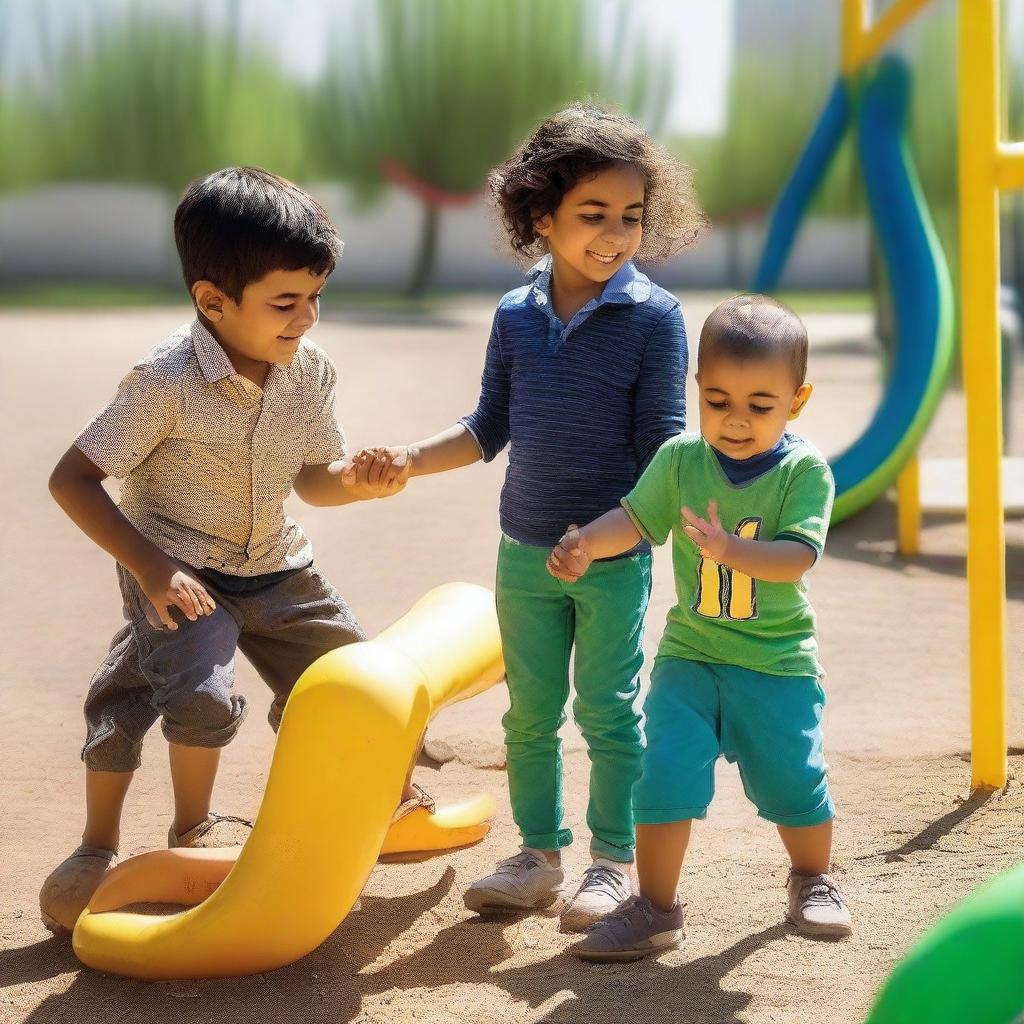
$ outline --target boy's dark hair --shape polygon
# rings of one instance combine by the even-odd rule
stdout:
[[[344,247],[328,215],[310,195],[289,181],[257,166],[226,167],[190,184],[175,211],[174,232],[184,279],[189,291],[197,280],[210,280],[236,303],[241,302],[244,287],[274,270],[310,269],[316,276],[333,271]]]
[[[642,215],[643,236],[635,258],[648,263],[666,259],[694,241],[709,224],[694,193],[692,171],[651,139],[638,123],[619,113],[593,105],[574,104],[545,120],[507,161],[493,170],[489,177],[490,191],[514,250],[525,257],[541,256],[546,250],[543,238],[535,231],[535,221],[556,210],[565,194],[579,183],[620,162],[638,167],[646,180],[645,203]]]
[[[719,355],[738,360],[778,359],[790,363],[798,388],[806,379],[808,338],[805,326],[795,312],[781,302],[762,294],[749,294],[734,297],[717,305],[703,324],[698,347],[698,365]]]

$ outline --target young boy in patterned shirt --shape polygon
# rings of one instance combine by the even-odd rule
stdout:
[[[833,810],[822,749],[821,715],[824,703],[813,611],[807,599],[804,576],[822,553],[835,489],[826,460],[808,442],[785,431],[810,398],[811,385],[806,382],[807,334],[797,315],[778,302],[755,294],[720,303],[703,326],[698,353],[701,434],[682,434],[664,443],[622,505],[580,530],[570,529],[550,555],[549,570],[561,580],[578,580],[592,561],[632,548],[641,537],[661,545],[671,535],[678,604],[670,611],[645,704],[647,744],[633,794],[640,893],[592,928],[574,951],[590,960],[632,960],[680,944],[684,916],[676,892],[693,819],[704,818],[713,794],[715,763],[719,755],[738,763],[744,788],[761,817],[775,823],[790,857],[788,918],[804,934],[832,938],[851,934],[850,912],[830,872]]]
[[[117,634],[85,697],[86,822],[81,845],[50,874],[40,893],[41,918],[50,930],[70,929],[116,857],[123,801],[139,761],[143,737],[159,716],[168,743],[176,813],[169,834],[170,846],[221,846],[244,841],[246,822],[210,814],[210,800],[221,748],[232,740],[246,714],[246,700],[233,692],[235,648],[243,651],[274,693],[269,719],[276,731],[290,691],[306,667],[328,651],[365,638],[348,605],[314,566],[310,542],[282,506],[291,489],[312,505],[337,505],[396,493],[404,484],[371,483],[368,464],[327,467],[346,456],[346,439],[334,415],[336,370],[326,353],[303,336],[317,322],[319,294],[342,252],[342,244],[324,209],[299,187],[260,168],[232,166],[190,185],[177,209],[173,226],[185,280],[197,317],[173,333],[128,372],[111,403],[88,424],[54,469],[49,486],[55,500],[91,539],[115,558],[127,625]],[[113,503],[101,484],[108,476],[122,479],[119,504]],[[408,783],[402,805],[430,800]]]

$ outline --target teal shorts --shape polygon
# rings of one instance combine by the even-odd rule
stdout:
[[[826,698],[818,680],[809,676],[776,676],[727,665],[697,662],[671,657],[657,658],[644,708],[647,745],[642,758],[642,774],[633,791],[634,816],[637,824],[656,824],[705,817],[714,792],[714,769],[719,755],[738,765],[745,792],[762,817],[778,825],[793,827],[817,825],[834,817],[834,806],[829,792],[822,743],[821,716]]]

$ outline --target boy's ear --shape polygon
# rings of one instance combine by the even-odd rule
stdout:
[[[191,293],[197,308],[210,322],[218,322],[223,316],[226,297],[222,291],[212,282],[205,280],[199,280],[192,285]]]
[[[550,212],[532,221],[536,234],[542,237],[546,237],[550,232],[552,224],[552,217]]]
[[[810,383],[805,382],[797,390],[794,397],[788,417],[788,420],[793,420],[798,417],[809,400],[813,391],[813,387]]]

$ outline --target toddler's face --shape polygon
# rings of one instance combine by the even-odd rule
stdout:
[[[592,178],[580,182],[567,192],[555,212],[536,221],[536,232],[546,239],[561,278],[570,287],[588,283],[604,283],[636,253],[642,237],[641,221],[645,195],[645,180],[638,168],[623,164],[605,169]]]
[[[327,274],[318,276],[301,267],[297,270],[273,270],[260,279],[247,285],[238,305],[225,295],[222,305],[222,317],[214,322],[218,337],[225,347],[248,359],[286,366],[290,364],[305,333],[317,323],[319,312],[319,295],[326,281]]]
[[[790,363],[780,359],[743,361],[716,355],[702,361],[697,376],[700,392],[700,424],[703,437],[717,450],[735,459],[746,459],[770,450],[780,440],[788,421],[797,417],[809,398],[812,388],[807,382],[797,387]]]

